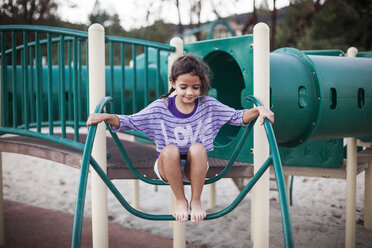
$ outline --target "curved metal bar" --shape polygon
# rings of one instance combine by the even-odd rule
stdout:
[[[78,192],[74,218],[72,238],[71,247],[80,247],[82,226],[85,200],[87,182],[89,169],[89,165],[91,160],[91,154],[93,146],[94,139],[96,134],[97,125],[92,125],[89,129],[83,154],[81,170]],[[94,113],[102,113],[104,106],[114,100],[110,97],[105,97],[97,106]]]
[[[63,28],[50,27],[46,26],[30,25],[3,25],[5,26],[0,26],[0,31],[22,31],[41,32],[50,33],[63,35],[74,36],[82,38],[88,38],[88,33],[84,31],[75,30]]]
[[[270,151],[273,161],[278,191],[279,200],[282,216],[282,220],[284,240],[285,247],[294,247],[289,209],[285,186],[284,180],[284,176],[282,168],[282,165],[277,144],[272,126],[269,120],[265,118],[264,125],[266,133],[269,143]],[[264,106],[258,99],[253,96],[249,96],[248,100],[252,101],[256,106]]]
[[[219,180],[225,176],[229,171],[232,167],[244,144],[256,121],[256,119],[246,125],[245,130],[233,152],[229,161],[225,167],[222,172],[212,178],[206,179],[204,184],[210,184],[215,182]],[[134,166],[124,148],[116,134],[112,132],[108,125],[106,124],[107,128],[109,131],[121,154],[131,172],[139,179],[147,183],[157,185],[169,185],[158,179],[151,179],[146,177],[140,173],[138,171]],[[184,185],[189,185],[191,184],[185,181]]]
[[[33,131],[21,129],[17,129],[6,127],[0,127],[0,135],[5,134],[12,134],[25,136],[42,139],[66,146],[81,151],[83,151],[85,145],[68,139],[57,136],[53,136],[48,134],[35,132]]]
[[[132,38],[123,37],[111,36],[105,36],[105,42],[111,42],[126,43],[130,44],[143,46],[148,47],[156,48],[167,51],[174,52],[176,48],[172,46],[160,43],[147,41],[143,40],[136,39]]]
[[[127,202],[123,196],[107,176],[91,155],[96,129],[97,125],[92,125],[89,131],[83,156],[82,169],[77,202],[74,221],[72,247],[80,247],[82,222],[87,179],[89,167],[90,164],[110,190],[115,196],[124,208],[132,214],[138,217],[149,220],[166,221],[175,220],[172,215],[162,215],[150,214],[139,211],[134,208]],[[271,155],[256,173],[236,198],[228,207],[218,212],[206,215],[205,220],[215,219],[223,216],[231,212],[242,200],[264,173],[273,161],[277,179],[279,198],[282,212],[283,228],[285,247],[293,247],[293,240],[288,208],[288,204],[285,193],[284,181],[278,149],[272,127],[269,121],[265,120],[265,128],[271,151]],[[116,134],[109,129],[111,134],[117,145],[123,157],[129,166],[134,175],[137,175],[145,181],[157,184],[165,184],[159,180],[153,180],[143,177],[133,166],[126,152]],[[106,97],[97,107],[95,112],[98,113],[102,112],[103,106],[113,99]],[[263,106],[256,98],[252,96],[248,98],[258,106]],[[252,128],[254,121],[245,131],[243,136],[247,136]],[[236,149],[230,161],[234,161],[240,150]],[[246,137],[240,140],[241,146],[244,144]]]
[[[51,39],[51,43],[58,43],[60,42],[60,38],[58,36],[57,38],[53,38]],[[42,39],[44,40],[40,40],[39,43],[41,45],[47,45],[48,43],[48,39]],[[36,42],[34,41],[27,43],[27,47],[32,47],[36,46]],[[16,47],[16,51],[18,51],[24,49],[25,45],[23,44]],[[73,41],[73,38],[71,37],[65,37],[64,41],[66,42]],[[8,54],[12,53],[12,49],[8,49],[7,51],[6,49],[4,54]],[[1,53],[0,55],[1,57]]]
[[[138,210],[132,207],[125,199],[116,187],[107,176],[95,160],[91,157],[91,164],[94,169],[103,181],[118,200],[125,209],[132,214],[138,217],[149,220],[162,221],[170,221],[176,219],[171,215],[158,215],[145,213]],[[206,216],[205,220],[209,220],[218,218],[223,216],[229,213],[236,208],[259,179],[267,169],[272,162],[272,158],[270,156],[240,193],[236,198],[229,206],[222,210],[218,212],[210,214]],[[190,221],[190,215],[189,218]]]

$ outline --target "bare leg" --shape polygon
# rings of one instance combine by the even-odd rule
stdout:
[[[179,150],[177,146],[173,145],[167,145],[162,151],[159,156],[158,162],[158,166],[159,172],[161,176],[164,180],[168,181],[176,199],[176,208],[172,216],[178,221],[185,222],[188,220],[189,211],[188,213],[188,203],[184,193],[182,172],[180,166],[180,159]]]
[[[206,212],[202,209],[201,196],[204,185],[206,175],[207,163],[207,154],[205,148],[201,143],[195,143],[190,146],[187,158],[187,161],[185,169],[185,173],[186,177],[190,180],[191,184],[191,194],[192,192],[190,205],[191,213],[191,222],[199,222],[203,220],[206,216]]]

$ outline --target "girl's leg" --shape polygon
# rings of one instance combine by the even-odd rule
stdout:
[[[190,180],[191,184],[191,194],[192,192],[190,204],[191,212],[191,222],[199,222],[203,220],[206,216],[206,212],[202,208],[201,200],[201,196],[206,176],[207,164],[207,153],[205,147],[199,143],[195,143],[190,146],[187,158],[187,162],[185,168],[185,173],[186,177]]]
[[[180,156],[178,147],[174,145],[167,145],[161,152],[158,159],[158,169],[161,176],[164,180],[168,181],[176,199],[176,208],[173,215],[177,221],[184,222],[188,220],[188,214],[189,216],[188,207],[188,203],[184,193],[182,172],[180,166]]]

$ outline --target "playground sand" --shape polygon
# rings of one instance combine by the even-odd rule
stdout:
[[[346,191],[346,180],[302,177],[294,177],[293,204],[290,208],[295,247],[344,247]],[[49,161],[16,154],[3,153],[3,172],[4,198],[10,200],[44,208],[62,211],[73,215],[78,186],[79,170]],[[196,224],[187,223],[187,242],[193,245],[205,247],[253,247],[250,238],[250,206],[251,196],[249,194],[236,209],[225,217]],[[128,213],[109,191],[108,195],[109,217],[110,222],[169,238],[172,238],[172,232],[168,222],[157,222],[140,219]],[[168,214],[169,198],[169,189],[166,185],[157,187],[140,182],[140,207],[142,211],[157,214]],[[372,247],[372,231],[366,230],[363,226],[364,194],[364,173],[360,173],[357,180],[356,235],[356,247]],[[273,190],[270,194],[270,247],[284,247],[283,240],[281,218],[277,192]],[[222,209],[229,205],[236,197],[238,190],[231,179],[223,179],[217,183],[217,206],[215,210],[207,210],[211,212]],[[133,181],[129,180],[113,181],[129,202],[132,198]],[[85,216],[91,216],[90,197],[89,185],[86,199]],[[208,185],[203,194],[203,207],[208,208]],[[185,187],[188,197],[190,193],[189,187]]]

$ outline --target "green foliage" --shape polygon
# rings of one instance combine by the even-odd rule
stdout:
[[[354,46],[364,50],[368,50],[372,49],[372,36],[371,32],[372,28],[372,1],[334,0],[328,0],[324,5],[320,12],[315,16],[312,22],[312,33],[315,41],[323,41],[328,40],[330,46],[341,46],[345,51],[349,46]]]
[[[334,0],[328,0],[323,3],[319,2],[317,7],[317,3],[310,0],[298,0],[291,4],[288,8],[287,14],[283,20],[279,20],[276,41],[277,47],[283,47],[288,46],[295,47],[299,49],[341,49],[345,51],[351,46],[355,46],[361,51],[367,51],[372,49],[372,33],[369,31],[372,30],[372,1]]]

